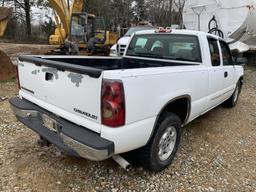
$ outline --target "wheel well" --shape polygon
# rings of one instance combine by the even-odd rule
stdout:
[[[150,141],[152,137],[154,132],[155,132],[156,126],[158,122],[162,115],[166,112],[170,112],[174,113],[179,116],[179,117],[183,126],[184,125],[186,124],[190,114],[191,106],[191,98],[189,95],[185,95],[171,100],[164,106],[158,115],[158,116],[155,122],[154,128],[148,141],[148,142]]]
[[[240,81],[243,86],[244,81],[244,77],[242,75],[239,79],[239,83]]]
[[[174,113],[179,116],[180,119],[183,125],[185,124],[188,119],[190,112],[190,98],[189,96],[186,96],[172,100],[166,104],[160,113],[159,116],[165,112],[170,112]]]

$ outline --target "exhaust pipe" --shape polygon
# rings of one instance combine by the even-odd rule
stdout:
[[[120,165],[123,169],[128,170],[129,170],[129,169],[131,166],[129,162],[124,159],[124,158],[119,155],[115,155],[111,157],[113,158],[113,160]]]

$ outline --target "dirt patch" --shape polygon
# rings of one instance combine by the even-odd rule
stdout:
[[[0,50],[0,81],[5,81],[10,79],[14,77],[15,77],[15,68],[10,59],[5,53]]]
[[[58,47],[58,46],[49,45],[31,44],[23,44],[5,43],[0,43],[0,47],[6,54],[11,55],[29,54],[43,54],[47,51],[53,50],[54,49]]]
[[[24,44],[18,44],[4,43],[0,43],[0,81],[5,81],[11,79],[16,76],[15,66],[13,66],[17,64],[17,58],[21,55],[44,55],[52,50],[56,49],[56,46],[44,45]]]

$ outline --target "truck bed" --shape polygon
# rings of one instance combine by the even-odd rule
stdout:
[[[89,75],[89,76],[98,78],[101,74],[103,70],[111,70],[120,69],[122,66],[121,58],[99,57],[83,57],[75,56],[77,57],[69,56],[20,56],[18,60],[22,61],[36,64],[38,66],[44,66],[57,68],[59,70],[63,71],[68,70],[74,72],[85,74]]]
[[[141,68],[148,68],[161,67],[174,66],[195,65],[200,64],[195,62],[172,60],[165,60],[159,61],[161,60],[140,59],[125,57],[120,58],[116,57],[117,58],[111,57],[102,57],[80,56],[19,56],[19,60],[33,63],[37,65],[42,65],[50,67],[54,67],[61,70],[69,70],[73,72],[76,72],[89,75],[89,76],[98,78],[104,70],[113,70]]]

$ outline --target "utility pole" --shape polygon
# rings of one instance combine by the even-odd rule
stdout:
[[[198,31],[202,30],[201,29],[201,18],[200,18],[202,13],[206,10],[206,6],[204,5],[198,5],[191,7],[191,8],[196,15],[197,15],[198,19]]]

